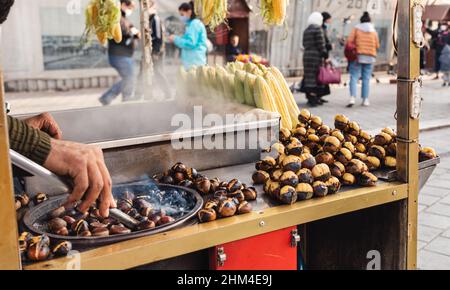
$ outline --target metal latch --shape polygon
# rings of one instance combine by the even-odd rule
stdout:
[[[297,230],[292,230],[291,233],[291,247],[295,248],[295,246],[296,248],[301,239],[299,233],[298,235],[298,230],[296,229]]]
[[[9,103],[7,102],[5,102],[5,108],[6,114],[9,114],[11,111],[11,107]]]
[[[421,89],[423,85],[423,81],[421,77],[419,77],[413,82],[412,93],[412,99],[410,103],[411,103],[410,117],[413,119],[417,119],[419,118],[421,113],[422,103],[423,100],[421,94]]]
[[[219,267],[223,267],[227,258],[227,256],[225,252],[223,247],[219,247],[217,250],[217,262]]]

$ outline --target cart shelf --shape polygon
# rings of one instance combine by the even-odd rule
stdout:
[[[216,245],[246,238],[301,224],[305,224],[327,218],[406,199],[408,195],[406,184],[380,182],[377,187],[367,188],[355,188],[345,189],[338,194],[325,197],[297,203],[291,206],[273,204],[262,195],[255,203],[255,211],[247,215],[237,216],[205,224],[195,224],[156,235],[123,242],[89,250],[80,253],[79,260],[81,269],[127,269],[154,262],[209,248]],[[74,264],[74,260],[69,258],[61,258],[23,267],[30,270],[43,269],[67,269]],[[253,165],[249,164],[208,171],[204,173],[222,172],[233,175],[250,171]]]

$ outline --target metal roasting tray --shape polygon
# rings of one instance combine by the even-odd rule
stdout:
[[[203,205],[203,199],[196,191],[183,187],[168,185],[158,185],[159,190],[169,192],[175,190],[184,195],[189,206],[184,213],[178,216],[173,216],[176,220],[172,223],[157,227],[154,229],[138,231],[127,234],[102,237],[85,237],[61,236],[48,233],[46,225],[43,222],[50,211],[61,206],[67,199],[68,194],[52,197],[47,201],[29,210],[25,215],[23,219],[24,226],[31,232],[38,235],[47,234],[53,241],[69,241],[79,249],[105,245],[156,234],[170,230],[180,226],[189,224],[196,215]],[[149,186],[142,182],[139,184],[126,184],[115,186],[113,190],[113,195],[117,198],[126,190],[133,192],[140,196],[145,196]]]

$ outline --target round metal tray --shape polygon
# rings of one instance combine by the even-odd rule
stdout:
[[[25,215],[23,219],[24,226],[33,234],[41,235],[46,234],[51,238],[52,242],[63,241],[69,241],[75,246],[82,248],[105,245],[127,240],[156,234],[185,225],[196,215],[203,205],[203,198],[194,190],[182,187],[169,185],[159,185],[160,191],[169,190],[186,191],[186,199],[188,199],[192,208],[187,209],[186,213],[179,217],[176,217],[174,222],[154,228],[154,229],[138,231],[127,234],[102,237],[87,237],[61,236],[46,232],[48,231],[43,222],[50,211],[63,205],[66,200],[68,195],[64,195],[50,198],[49,200],[29,210]],[[114,196],[117,197],[119,192],[124,189],[128,189],[141,194],[147,190],[145,185],[121,185],[113,189]]]

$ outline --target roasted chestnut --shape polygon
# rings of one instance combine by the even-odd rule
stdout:
[[[305,109],[302,109],[300,112],[299,116],[298,117],[298,121],[299,119],[300,123],[307,123],[309,122],[311,118],[311,114],[309,110]]]
[[[336,153],[335,157],[336,156],[337,161],[341,162],[342,164],[346,164],[353,158],[352,154],[350,150],[346,148],[342,148]]]
[[[246,214],[251,212],[252,210],[252,206],[249,202],[245,201],[243,201],[238,205],[237,212],[239,214]]]
[[[267,190],[266,194],[267,193],[271,196],[276,199],[279,199],[281,187],[279,182],[274,182],[272,181],[268,183]]]
[[[280,201],[285,204],[294,204],[297,200],[297,193],[294,187],[290,186],[285,186],[281,188],[279,196],[279,201]]]
[[[293,136],[299,139],[300,140],[306,137],[307,133],[307,129],[304,127],[299,127],[295,129],[292,132],[292,136]]]
[[[336,129],[342,130],[342,131],[346,130],[349,123],[349,119],[344,115],[336,115],[335,118],[334,124]]]
[[[369,187],[371,186],[375,186],[378,179],[376,176],[369,172],[363,172],[358,178],[358,182],[361,186],[365,186]]]
[[[338,178],[334,177],[332,177],[327,181],[325,183],[328,188],[328,194],[333,194],[337,193],[340,189],[341,187],[341,183]]]
[[[285,144],[289,141],[291,137],[291,133],[288,129],[284,128],[281,128],[280,131],[279,136],[279,140],[284,144]]]
[[[67,215],[62,218],[65,222],[66,222],[68,226],[71,226],[76,220],[72,217]]]
[[[374,144],[377,145],[384,146],[390,143],[391,143],[392,139],[391,135],[390,135],[386,133],[382,132],[378,134],[377,134],[374,139]]]
[[[293,155],[300,156],[302,153],[303,155],[303,145],[302,145],[299,140],[298,142],[293,142],[287,145],[286,150],[289,155]]]
[[[304,168],[310,169],[310,170],[314,168],[315,165],[316,167],[316,160],[313,155],[308,153],[305,153],[300,156],[301,163],[301,167]]]
[[[282,143],[278,142],[277,142],[273,144],[272,145],[269,152],[272,153],[274,153],[273,154],[272,158],[274,156],[277,157],[282,154],[285,154],[285,147]]]
[[[368,158],[368,156],[367,155],[363,153],[358,152],[354,154],[354,159],[357,159],[361,161],[366,162]]]
[[[90,231],[89,230],[89,226],[87,222],[85,220],[81,219],[71,225],[71,229],[74,234],[76,235],[80,235],[84,232]]]
[[[301,183],[296,186],[297,197],[299,201],[307,200],[312,198],[314,194],[313,187],[308,183]]]
[[[379,169],[381,165],[381,161],[378,158],[373,156],[369,156],[365,162],[368,167],[369,171],[375,170]]]
[[[155,228],[156,226],[155,222],[151,220],[147,220],[140,222],[138,226],[137,225],[137,230],[141,231],[142,230],[146,230]],[[115,227],[114,229],[114,233],[111,232],[112,236],[113,235],[117,232],[118,228]]]
[[[33,237],[31,233],[27,232],[22,232],[19,237],[18,241],[19,245],[19,249],[21,254],[25,254],[26,251]]]
[[[47,259],[49,257],[50,253],[49,242],[47,242],[48,238],[47,236],[47,239],[40,239],[35,242],[33,241],[31,242],[29,248],[28,246],[27,255],[28,259],[32,261],[43,261]]]
[[[198,173],[196,169],[194,168],[189,168],[186,173],[187,178],[192,181],[198,178]]]
[[[337,138],[333,136],[330,136],[326,138],[323,146],[323,150],[326,152],[332,153],[333,154],[337,152],[340,148],[341,147],[341,143],[338,138]]]
[[[66,228],[67,226],[67,224],[63,219],[59,218],[54,218],[48,222],[48,227],[51,232],[56,234],[58,232],[63,228]]]
[[[328,135],[332,132],[331,131],[330,127],[326,125],[322,125],[317,131],[317,132],[320,136],[324,135]]]
[[[236,214],[237,210],[237,208],[236,204],[231,198],[224,200],[219,203],[218,210],[219,216],[223,218],[228,217],[230,217]]]
[[[334,160],[334,155],[328,152],[322,152],[317,155],[316,156],[316,161],[318,164],[323,163],[329,165],[333,164],[335,160]]]
[[[328,193],[328,188],[326,184],[324,182],[320,181],[315,181],[313,184],[313,186],[314,196],[319,197],[323,197],[327,195]]]
[[[385,156],[386,158],[386,153],[384,148],[382,146],[376,145],[374,145],[369,148],[368,153],[370,156],[374,156],[381,160],[384,160]]]
[[[358,123],[353,121],[348,124],[347,131],[348,133],[357,137],[360,135],[360,131],[361,131],[360,127]]]
[[[264,184],[270,177],[270,176],[267,172],[259,170],[260,171],[256,171],[252,176],[252,179],[254,184]]]
[[[356,144],[358,141],[358,137],[350,134],[344,134],[345,141],[348,142],[353,143],[351,144]]]
[[[393,156],[395,157],[397,153],[397,143],[392,143],[387,146],[385,146],[386,155],[389,156]]]
[[[72,249],[72,243],[68,241],[64,241],[55,245],[52,250],[52,254],[57,257],[62,257],[67,256]]]
[[[185,174],[180,172],[174,172],[172,176],[175,184],[178,184],[185,180],[186,178]]]
[[[389,168],[396,168],[397,164],[397,161],[395,157],[387,156],[384,161],[384,165]]]
[[[354,175],[349,173],[345,173],[342,178],[342,183],[345,185],[354,185],[356,183],[356,179]]]
[[[366,144],[372,139],[371,135],[367,132],[362,130],[359,135],[359,140],[357,140],[361,143]]]
[[[257,199],[257,192],[255,188],[253,187],[247,187],[243,189],[242,192],[244,195],[246,201],[252,201]]]
[[[347,164],[346,171],[347,172],[354,175],[358,175],[368,171],[368,168],[366,164],[360,160],[356,159],[353,159]]]
[[[257,162],[255,166],[256,170],[260,170],[268,172],[272,170],[277,164],[276,160],[272,157],[270,156],[266,156],[265,158],[258,162]]]
[[[206,208],[208,209],[203,209],[198,212],[198,218],[200,222],[200,223],[204,223],[213,221],[217,219],[217,214],[215,210]]]
[[[282,169],[278,169],[274,171],[270,174],[270,178],[274,181],[279,181],[284,172]]]
[[[196,190],[205,195],[209,193],[211,188],[211,183],[209,179],[205,177],[199,177],[201,178],[197,178],[194,183]]]
[[[280,183],[282,187],[287,186],[287,185],[290,186],[294,187],[298,184],[299,180],[297,175],[292,171],[287,171],[285,172],[284,172],[280,179]]]
[[[302,165],[302,162],[300,157],[293,155],[289,155],[284,158],[282,162],[282,166],[285,172],[286,171],[291,171],[296,172],[301,169]]]
[[[428,160],[434,159],[437,158],[437,155],[434,149],[430,147],[425,147],[421,149],[419,153],[419,161],[422,162]]]
[[[44,193],[37,193],[35,197],[34,196],[34,201],[35,205],[41,204],[43,202],[48,200],[48,195]]]
[[[228,196],[228,198],[230,198],[238,200],[239,203],[243,201],[245,201],[245,196],[242,190],[237,190],[237,191],[229,193]]]
[[[343,178],[342,177],[345,173],[345,166],[340,162],[334,162],[330,167],[330,169],[332,176],[339,178]]]
[[[188,168],[183,163],[179,162],[175,164],[171,169],[171,171],[175,173],[179,173],[186,174],[188,172]]]
[[[356,151],[354,144],[350,142],[345,142],[342,144],[342,148],[348,149],[351,153],[352,154],[354,154]]]
[[[329,179],[331,176],[331,174],[330,169],[328,165],[322,163],[315,166],[312,170],[312,174],[315,180],[325,181]]]
[[[102,237],[109,236],[110,232],[110,230],[106,227],[96,227],[98,228],[93,228],[91,231],[92,236],[97,237]],[[113,225],[112,227],[114,227]]]
[[[307,169],[308,168],[303,168],[297,172],[298,178],[299,183],[307,183],[311,184],[314,180],[311,170]]]
[[[123,226],[118,225],[114,225],[110,227],[109,232],[110,235],[116,235],[127,234],[131,233],[131,230]],[[141,226],[145,223],[146,223],[151,226],[153,222],[148,220],[143,222],[142,222],[138,225]]]
[[[175,183],[174,179],[170,176],[163,176],[159,181],[159,183],[163,184],[167,184],[171,185],[175,184]]]
[[[383,129],[382,128],[382,132],[387,134],[391,136],[393,139],[396,138],[396,134],[392,128],[387,127]]]
[[[238,180],[237,179],[233,179],[227,184],[227,188],[228,192],[234,192],[240,190],[242,190],[244,188],[242,183]]]
[[[337,138],[341,143],[345,142],[345,138],[342,132],[338,130],[334,130],[331,132],[331,136],[333,136]]]
[[[320,137],[315,134],[309,134],[307,138],[307,141],[309,146],[313,143],[319,143],[320,141]]]
[[[27,193],[23,193],[21,194],[15,195],[15,200],[19,202],[18,206],[20,204],[19,208],[28,206],[30,202],[30,199]],[[16,208],[17,210],[17,205]]]
[[[187,179],[186,179],[182,181],[177,185],[179,186],[189,188],[194,188],[194,184],[191,180]]]
[[[366,153],[367,150],[365,145],[361,143],[359,143],[355,144],[355,146],[356,152],[365,153]]]
[[[310,124],[312,128],[316,130],[320,128],[323,124],[323,123],[322,119],[318,116],[312,116],[310,120]]]
[[[78,235],[81,237],[91,237],[92,235],[93,234],[89,231],[86,231],[82,232]]]

